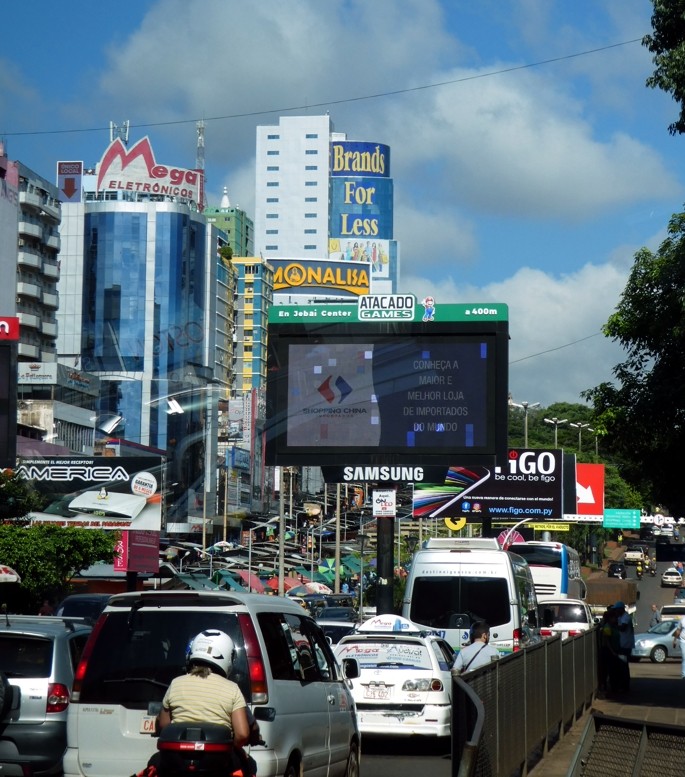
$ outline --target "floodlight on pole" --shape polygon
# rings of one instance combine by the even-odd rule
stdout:
[[[524,448],[528,448],[528,411],[533,408],[540,407],[540,402],[531,403],[524,401],[525,402],[518,403],[512,402],[511,406],[523,409],[524,413]]]
[[[567,423],[567,419],[559,419],[556,417],[551,418],[545,418],[543,421],[554,426],[554,445],[555,449],[558,448],[558,427],[563,424]]]
[[[589,429],[589,423],[582,423],[570,423],[569,425],[570,427],[578,429],[578,452],[580,453],[582,449],[582,433],[583,429]]]

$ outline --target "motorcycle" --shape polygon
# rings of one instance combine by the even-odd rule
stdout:
[[[636,569],[636,573],[637,579],[642,579],[643,575],[643,571],[642,567],[638,565]]]
[[[650,575],[653,577],[657,576],[656,575],[656,567],[654,566],[650,566],[649,571]]]

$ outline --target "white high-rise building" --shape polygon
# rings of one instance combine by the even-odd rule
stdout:
[[[329,202],[329,145],[333,135],[333,125],[329,115],[280,117],[278,126],[257,126],[256,160],[255,223],[255,254],[265,256],[289,256],[307,258],[328,258]],[[345,135],[334,135],[344,140]]]

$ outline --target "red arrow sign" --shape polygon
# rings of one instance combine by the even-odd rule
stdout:
[[[62,186],[62,191],[68,199],[71,199],[77,190],[75,180],[74,178],[65,178],[63,188]]]

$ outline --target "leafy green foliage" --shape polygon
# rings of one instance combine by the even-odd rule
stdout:
[[[24,518],[30,511],[40,509],[42,500],[31,484],[16,473],[8,470],[0,473],[0,520]]]
[[[65,590],[69,579],[76,573],[100,561],[112,562],[116,538],[114,533],[73,527],[64,528],[48,524],[43,524],[27,527],[15,523],[0,525],[0,562],[14,568],[19,574],[22,581],[20,587],[23,594],[22,601],[18,606],[29,611],[36,611],[38,602],[49,592]]]
[[[675,101],[680,104],[679,118],[667,128],[672,135],[685,133],[685,0],[653,0],[654,11],[651,19],[653,34],[644,36],[642,42],[653,55],[654,73],[646,81],[647,86],[660,89],[672,95]]]
[[[652,503],[664,503],[675,516],[685,515],[685,492],[681,486],[681,462],[685,444],[685,293],[685,213],[673,215],[668,228],[668,237],[655,253],[643,248],[636,255],[634,265],[616,311],[604,326],[604,333],[624,347],[627,359],[614,368],[615,383],[605,382],[583,395],[594,404],[598,428],[607,435],[622,475],[636,488],[649,496]]]

